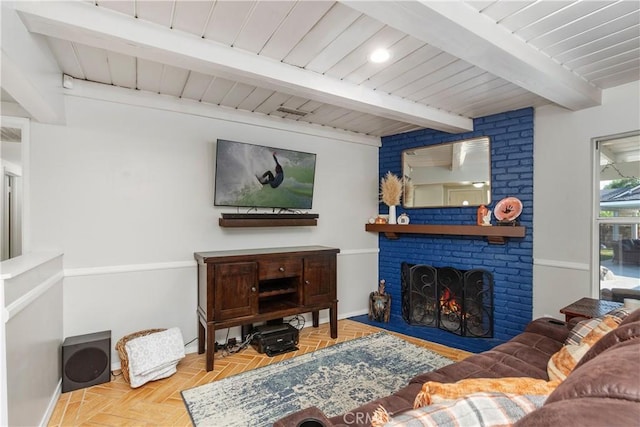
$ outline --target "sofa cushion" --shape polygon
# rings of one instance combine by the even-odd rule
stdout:
[[[527,414],[542,406],[547,396],[541,395],[519,395],[503,393],[485,392],[479,392],[458,399],[446,401],[406,412],[393,417],[385,424],[371,423],[375,427],[383,425],[387,427],[409,426],[436,426],[440,427],[477,426],[510,426]]]
[[[541,334],[530,332],[524,332],[513,338],[508,342],[495,347],[491,350],[475,355],[451,365],[446,366],[435,371],[422,374],[413,378],[410,383],[417,383],[421,385],[428,381],[453,382],[468,378],[528,377],[548,380],[547,365],[549,358],[561,348],[568,331],[558,335],[562,341]]]
[[[640,310],[635,310],[615,329],[596,342],[576,366],[570,375],[556,389],[549,397],[543,407],[528,415],[516,423],[515,427],[536,427],[575,424],[601,426],[628,426],[637,425],[640,418],[640,319]]]
[[[636,337],[626,341],[617,343],[593,359],[577,367],[549,396],[548,403],[588,397],[611,398],[640,402],[640,362],[639,351],[640,337]]]
[[[525,416],[515,423],[514,427],[541,427],[575,425],[586,426],[637,426],[640,418],[640,406],[636,403],[605,398],[586,398],[568,402],[557,402],[550,404],[546,403],[540,408]]]
[[[630,323],[640,321],[640,309],[634,309],[636,310],[631,310],[629,315],[621,322],[621,326]]]
[[[631,340],[640,341],[640,321],[630,322],[626,320],[635,314],[633,312],[629,317],[622,322],[620,326],[593,345],[576,366],[578,367],[611,348],[619,343]],[[640,310],[636,310],[635,313],[640,314]]]
[[[549,317],[543,317],[531,321],[525,328],[524,332],[540,335],[547,337],[554,341],[564,342],[569,332],[565,322]]]

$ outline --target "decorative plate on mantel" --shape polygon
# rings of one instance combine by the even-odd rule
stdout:
[[[523,207],[522,203],[518,198],[514,197],[508,197],[499,201],[496,205],[494,209],[494,215],[498,221],[514,221],[522,212]]]

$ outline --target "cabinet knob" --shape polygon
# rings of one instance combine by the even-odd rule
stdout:
[[[256,290],[256,287],[252,287],[251,290],[252,292],[256,292],[257,288]]]
[[[280,266],[278,270],[281,272],[284,272],[285,270],[285,268],[281,266],[281,268]]]
[[[310,281],[308,280],[306,280],[304,281],[305,285],[309,285],[310,283]]]

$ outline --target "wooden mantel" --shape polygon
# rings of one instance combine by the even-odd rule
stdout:
[[[386,224],[366,224],[365,229],[367,231],[384,233],[387,238],[392,239],[398,239],[400,234],[422,234],[445,235],[476,236],[486,237],[489,243],[494,244],[504,244],[508,238],[513,237],[520,238],[524,237],[526,228],[523,226],[489,226],[467,225],[447,225],[425,224],[394,225]]]

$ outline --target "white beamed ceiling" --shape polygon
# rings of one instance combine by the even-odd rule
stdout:
[[[553,103],[575,111],[601,104],[601,90],[640,79],[640,2],[634,0],[616,1],[473,1],[465,2],[367,1],[176,1],[17,2],[15,6],[29,32],[45,36],[62,74],[97,83],[200,102],[213,108],[225,107],[379,137],[427,127],[456,133],[472,129],[473,118],[515,109]],[[391,50],[392,59],[383,65],[369,63],[366,55],[379,46]],[[307,113],[303,116],[277,111],[280,107]]]

